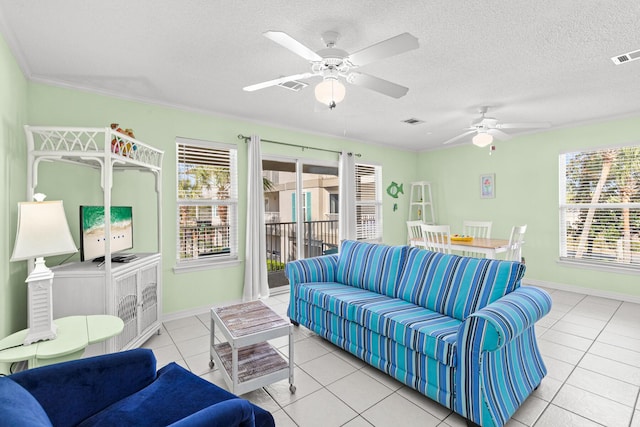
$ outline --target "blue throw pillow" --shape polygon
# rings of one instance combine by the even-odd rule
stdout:
[[[0,427],[35,427],[46,426],[51,427],[52,425],[47,415],[44,410],[35,398],[25,389],[9,378],[5,377],[0,377]]]

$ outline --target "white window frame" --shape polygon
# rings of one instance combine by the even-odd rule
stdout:
[[[382,192],[382,166],[378,164],[360,162],[356,162],[355,166],[356,182],[359,178],[359,167],[374,168],[375,200],[360,200],[358,188],[360,187],[356,184],[356,236],[357,240],[373,242],[382,242],[383,235],[382,214],[383,209]],[[374,214],[373,232],[370,225],[364,227],[358,216],[358,212],[360,207],[365,209],[374,207]]]
[[[176,142],[176,246],[176,264],[173,272],[181,272],[205,269],[239,263],[238,250],[238,182],[237,145],[177,137]],[[228,151],[230,158],[230,197],[226,199],[180,199],[179,190],[180,158],[179,154],[181,145]],[[202,206],[211,207],[212,213],[217,212],[219,206],[228,206],[229,237],[229,253],[225,253],[201,256],[187,259],[181,258],[181,239],[180,210],[181,206]]]
[[[574,156],[582,154],[594,154],[606,150],[617,150],[621,151],[626,148],[640,149],[639,145],[596,148],[563,153],[559,155],[559,190],[560,262],[566,264],[584,267],[623,272],[640,272],[640,260],[636,250],[629,252],[622,249],[631,247],[624,244],[624,237],[620,238],[613,248],[610,243],[605,244],[603,239],[590,239],[592,248],[590,252],[588,247],[580,246],[580,237],[575,235],[583,230],[578,226],[572,237],[570,227],[579,221],[580,210],[593,210],[594,215],[591,229],[602,229],[608,222],[599,221],[598,212],[611,213],[617,214],[621,209],[627,208],[631,210],[631,214],[637,215],[640,210],[640,202],[636,193],[635,198],[629,203],[621,203],[606,194],[606,189],[595,204],[592,200],[573,203],[568,200],[569,186],[567,182],[567,160]],[[604,188],[616,187],[615,170],[619,165],[630,163],[622,161],[617,157],[605,184]],[[597,184],[593,191],[587,192],[583,199],[593,197]],[[639,244],[631,235],[631,246]],[[596,169],[595,173],[599,174],[602,169]],[[617,220],[611,226],[615,227]],[[598,249],[592,250],[597,245]],[[592,182],[597,181],[595,177]]]

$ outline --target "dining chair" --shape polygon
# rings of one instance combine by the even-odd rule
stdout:
[[[429,251],[451,254],[450,227],[449,225],[439,225],[421,224],[421,228],[424,245]]]
[[[491,235],[492,221],[481,221],[463,220],[463,235],[472,237],[477,238],[485,238],[489,239]],[[482,253],[467,251],[463,251],[463,255],[471,257],[483,258],[486,256]]]
[[[505,257],[506,260],[522,262],[521,249],[527,227],[527,225],[523,225],[519,226],[513,226],[510,237],[507,251]]]
[[[421,225],[424,223],[420,220],[414,220],[410,221],[406,221],[408,232],[408,244],[411,246],[415,246],[424,247],[424,241],[422,237]]]
[[[463,220],[463,235],[468,236],[482,238],[490,238],[491,236],[492,221],[479,221]]]

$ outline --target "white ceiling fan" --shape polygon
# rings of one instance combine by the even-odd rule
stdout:
[[[309,61],[312,71],[274,79],[242,88],[250,92],[295,80],[301,80],[319,76],[324,80],[316,86],[315,91],[316,99],[332,109],[345,98],[346,89],[340,80],[343,79],[349,83],[370,89],[391,97],[399,98],[407,94],[408,88],[374,76],[352,70],[380,59],[397,55],[415,49],[419,47],[418,39],[407,32],[365,48],[352,54],[335,47],[340,36],[337,32],[329,31],[322,34],[322,39],[327,48],[315,52],[287,34],[280,31],[266,31],[263,35]]]
[[[548,122],[526,123],[501,123],[495,118],[485,116],[489,108],[488,106],[481,106],[478,111],[481,115],[479,119],[473,121],[467,131],[444,142],[443,144],[448,144],[472,134],[476,134],[472,139],[473,144],[480,147],[485,147],[493,142],[494,137],[500,140],[508,140],[512,136],[502,131],[502,129],[533,129],[548,128],[552,125]]]

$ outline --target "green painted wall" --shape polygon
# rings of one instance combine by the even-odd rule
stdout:
[[[26,152],[24,133],[22,127],[26,122],[27,110],[26,106],[28,85],[4,40],[0,36],[0,216],[0,338],[26,326],[26,286],[24,282],[26,275],[26,262],[9,262],[12,253],[15,237],[17,217],[17,202],[24,200],[26,176],[25,172]]]
[[[415,179],[417,159],[414,153],[338,139],[273,128],[237,120],[119,99],[73,90],[32,83],[29,88],[28,109],[29,125],[85,126],[106,126],[113,122],[134,130],[137,138],[165,151],[163,170],[163,268],[164,312],[167,314],[241,298],[244,270],[244,264],[214,270],[175,274],[172,269],[176,255],[176,211],[175,136],[237,144],[239,154],[240,222],[240,255],[244,254],[246,203],[246,195],[241,189],[246,188],[247,162],[246,144],[237,138],[238,134],[259,134],[261,138],[335,150],[345,149],[362,154],[361,161],[377,163],[383,166],[383,187],[392,181],[407,183]],[[68,219],[77,242],[78,206],[82,204],[100,204],[102,196],[99,188],[97,172],[68,165],[48,164],[41,167],[42,175],[38,188],[52,199],[63,199]],[[134,205],[135,251],[155,249],[155,228],[154,212],[156,201],[152,178],[139,172],[116,177],[114,196],[114,204]],[[393,244],[403,243],[406,238],[405,223],[408,201],[406,196],[394,199],[384,193],[384,241]],[[337,159],[337,155],[311,150],[301,150],[265,143],[263,153],[314,159]],[[398,211],[393,211],[393,203],[398,202]],[[49,265],[54,265],[58,259],[54,259]]]
[[[433,182],[437,222],[451,225],[452,232],[461,232],[462,220],[493,220],[492,236],[508,238],[512,225],[528,224],[523,251],[527,265],[526,278],[549,283],[572,285],[602,291],[640,296],[640,287],[637,274],[616,273],[579,268],[558,264],[559,252],[559,198],[558,155],[563,152],[629,143],[640,143],[640,118],[636,117],[523,136],[495,143],[496,150],[489,156],[489,147],[481,149],[469,144],[464,146],[420,153],[418,178]],[[481,199],[479,177],[486,173],[496,173],[496,197],[492,199]]]

